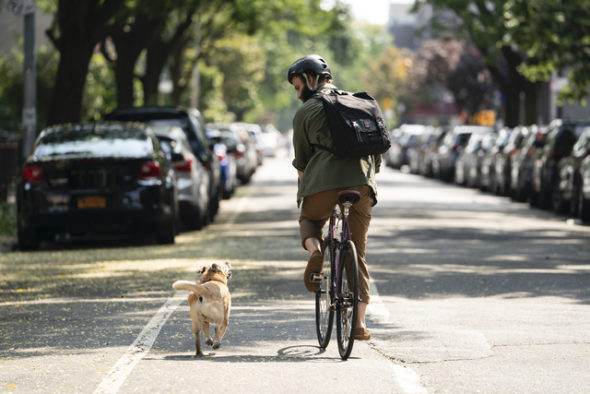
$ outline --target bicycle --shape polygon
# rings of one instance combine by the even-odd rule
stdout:
[[[329,343],[334,319],[334,313],[336,313],[336,328],[339,352],[341,359],[346,360],[349,356],[353,348],[359,298],[358,281],[358,264],[356,248],[352,240],[348,219],[350,209],[360,198],[360,193],[354,190],[345,190],[338,193],[339,202],[334,208],[330,217],[328,231],[322,246],[322,251],[324,258],[321,274],[316,274],[312,279],[315,283],[319,283],[320,287],[316,293],[316,331],[320,348],[325,349]]]

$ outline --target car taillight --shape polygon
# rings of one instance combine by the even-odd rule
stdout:
[[[29,165],[24,168],[23,175],[23,181],[28,183],[43,182],[45,181],[45,175],[41,166],[35,165]]]
[[[154,160],[145,162],[141,165],[140,169],[139,178],[142,179],[155,178],[159,178],[161,175],[160,165],[158,161]]]
[[[192,158],[188,158],[180,162],[176,163],[175,162],[175,167],[176,171],[181,172],[191,173],[192,171],[192,162],[193,162]]]
[[[224,152],[220,151],[216,151],[216,155],[218,158],[220,162],[224,162],[227,158],[226,154]]]

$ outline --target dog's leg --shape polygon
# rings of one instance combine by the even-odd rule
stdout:
[[[200,338],[200,332],[199,330],[195,330],[194,332],[195,338],[195,344],[196,350],[195,357],[202,356],[203,354],[201,347]]]
[[[221,345],[221,341],[226,331],[228,326],[227,322],[224,321],[224,323],[220,325],[216,325],[215,329],[215,333],[216,341],[213,345],[213,349],[218,349]]]
[[[206,345],[211,346],[213,345],[213,341],[210,334],[210,325],[208,322],[204,322],[202,323],[202,327],[204,334],[204,336],[206,340]]]

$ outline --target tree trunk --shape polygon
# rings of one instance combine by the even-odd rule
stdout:
[[[106,33],[105,27],[108,21],[123,4],[123,0],[97,0],[71,1],[59,0],[58,5],[58,11],[55,16],[56,24],[46,32],[49,38],[59,52],[60,58],[47,119],[48,125],[65,122],[79,122],[81,117],[82,104],[84,88],[90,61],[95,45],[102,40]]]
[[[116,91],[117,106],[121,108],[134,106],[134,72],[135,64],[137,60],[137,56],[118,56],[115,67]],[[117,52],[120,53],[119,48],[117,48]]]
[[[84,87],[94,44],[81,43],[66,41],[62,50],[60,50],[60,58],[54,87],[47,120],[48,125],[67,122],[79,122],[81,118],[81,113]]]
[[[164,44],[160,41],[156,39],[147,49],[146,64],[145,72],[142,78],[143,86],[144,100],[145,104],[154,105],[158,103],[158,91],[160,76],[166,62],[167,54],[165,51]]]

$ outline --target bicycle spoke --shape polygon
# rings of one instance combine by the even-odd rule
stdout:
[[[331,254],[328,242],[323,251],[324,259],[322,270],[322,279],[320,284],[320,288],[316,293],[316,331],[320,347],[325,348],[328,344],[330,339],[334,316],[334,309],[332,308],[333,300],[333,296],[330,290],[330,285],[332,281],[331,275],[332,271],[331,266]]]
[[[342,359],[347,359],[351,353],[354,341],[354,331],[356,323],[357,308],[358,302],[358,279],[356,250],[352,242],[348,241],[345,248],[343,248],[340,263],[342,268],[339,274],[339,290],[337,318],[337,334],[339,351]]]

